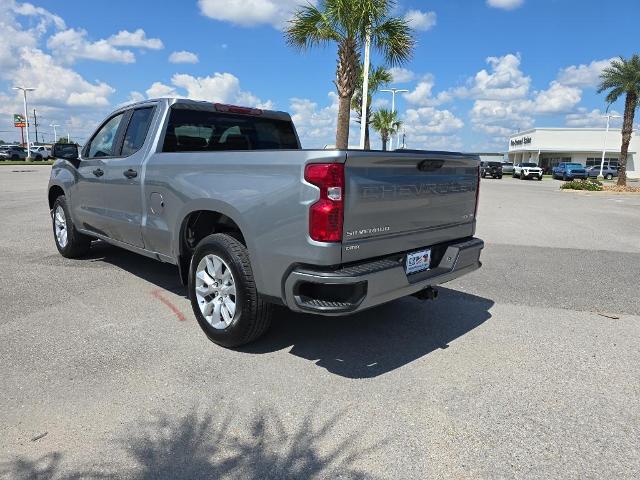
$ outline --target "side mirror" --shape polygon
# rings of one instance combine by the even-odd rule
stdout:
[[[52,148],[52,152],[51,156],[54,158],[58,158],[68,160],[73,162],[79,160],[79,155],[78,146],[75,144],[71,144],[55,143]]]

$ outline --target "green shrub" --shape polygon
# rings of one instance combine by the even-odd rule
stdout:
[[[574,181],[566,182],[560,186],[561,189],[579,190],[594,191],[602,191],[603,187],[602,183],[596,180],[572,180]]]

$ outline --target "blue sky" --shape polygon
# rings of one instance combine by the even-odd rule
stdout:
[[[321,147],[334,142],[336,100],[332,83],[335,67],[335,47],[301,53],[286,47],[280,28],[301,0],[259,0],[105,1],[45,0],[32,3],[0,0],[0,138],[11,141],[17,138],[10,114],[22,111],[20,98],[10,89],[15,82],[37,87],[30,104],[38,109],[43,133],[49,133],[52,121],[62,126],[58,130],[82,141],[102,117],[121,103],[150,96],[173,95],[275,108],[292,112],[306,148]],[[605,99],[594,91],[599,73],[611,57],[633,54],[640,3],[636,0],[444,0],[424,1],[406,0],[397,3],[393,15],[404,16],[416,27],[417,48],[411,61],[394,72],[397,86],[411,91],[398,99],[397,107],[405,123],[408,145],[418,148],[504,151],[508,133],[536,126],[601,126]],[[377,94],[375,106],[388,106],[389,94]],[[374,53],[374,64],[381,61]]]

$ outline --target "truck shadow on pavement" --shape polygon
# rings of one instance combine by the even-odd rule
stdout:
[[[458,291],[439,287],[440,295],[436,301],[422,302],[414,298],[404,298],[351,316],[341,317],[325,317],[310,315],[296,314],[284,308],[277,308],[271,328],[266,337],[240,350],[257,354],[268,353],[291,347],[289,353],[311,361],[334,374],[349,378],[371,378],[384,374],[416,360],[438,349],[446,349],[452,341],[466,334],[491,318],[490,309],[494,304],[492,300]]]
[[[289,347],[292,354],[311,361],[330,372],[348,378],[373,378],[401,367],[439,349],[445,349],[454,340],[463,336],[491,318],[490,310],[495,302],[486,298],[446,288],[439,288],[440,295],[437,300],[424,302],[411,297],[398,300],[354,315],[342,317],[326,317],[292,312],[283,307],[276,307],[271,329],[266,336],[238,351],[256,354],[272,353]],[[109,263],[162,288],[188,298],[186,289],[179,281],[176,267],[96,241],[88,257],[89,261]]]
[[[245,420],[234,414],[223,415],[201,414],[195,409],[183,416],[171,416],[163,413],[150,416],[127,427],[125,433],[113,442],[117,452],[110,452],[109,456],[123,460],[111,463],[103,460],[81,468],[65,464],[63,452],[51,452],[36,458],[19,456],[0,464],[0,474],[15,480],[59,480],[128,478],[134,480],[239,479],[284,479],[341,478],[355,480],[377,478],[355,466],[359,461],[379,455],[379,450],[388,442],[382,441],[366,446],[361,445],[365,432],[356,430],[345,434],[341,424],[348,416],[346,411],[339,412],[322,422],[313,419],[315,410],[311,408],[297,425],[292,427],[289,420],[283,421],[274,410],[262,408]]]
[[[101,241],[97,241],[92,244],[90,253],[82,260],[92,262],[103,262],[115,266],[163,289],[171,291],[187,298],[187,289],[180,283],[177,266],[161,262],[111,245]]]

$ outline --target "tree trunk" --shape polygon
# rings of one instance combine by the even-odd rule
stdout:
[[[387,151],[387,148],[388,136],[384,135],[382,135],[382,147],[383,151]]]
[[[628,150],[632,134],[635,110],[637,107],[638,97],[633,93],[627,93],[625,103],[624,119],[622,131],[622,142],[617,185],[620,186],[626,186],[627,182],[626,167],[628,154]]]
[[[339,100],[338,113],[336,137],[336,149],[347,149],[348,147],[350,124],[350,107],[351,99],[347,97],[340,97]]]
[[[365,126],[365,150],[370,150],[371,148],[370,142],[370,138],[369,123],[367,122]]]
[[[347,38],[340,43],[338,49],[338,62],[336,72],[336,87],[339,98],[339,105],[336,136],[336,148],[340,149],[344,149],[348,148],[350,121],[350,114],[351,100],[355,91],[358,79],[359,55],[355,39]]]

